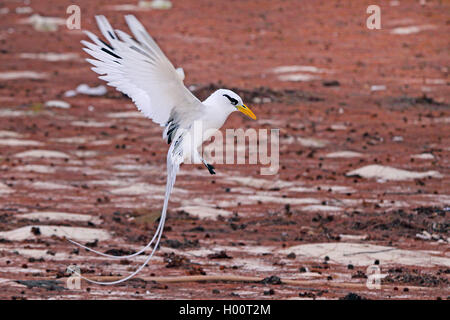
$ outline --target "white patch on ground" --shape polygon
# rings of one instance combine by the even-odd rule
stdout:
[[[85,175],[104,175],[108,176],[112,174],[111,172],[107,170],[98,169],[94,169],[85,166],[81,167],[74,166],[74,167],[65,166],[60,168],[65,171],[78,173],[82,172],[84,176]]]
[[[338,203],[343,206],[351,207],[355,207],[360,206],[364,202],[371,202],[371,200],[369,199],[363,199],[365,200],[357,199],[332,199],[337,203]],[[379,202],[378,200],[377,204]],[[375,201],[374,202],[375,204]]]
[[[190,215],[201,218],[202,219],[211,219],[216,220],[219,215],[225,217],[232,215],[232,212],[230,211],[203,206],[184,206],[176,209],[177,211],[181,211],[182,210],[186,212]]]
[[[295,276],[293,277],[288,276],[283,278],[287,279],[296,280],[299,278],[307,279],[310,278],[321,278],[325,277],[321,274],[317,272],[303,272],[299,274],[295,274]]]
[[[92,146],[101,146],[108,145],[112,143],[112,140],[95,140],[97,141],[93,141],[89,143]]]
[[[53,139],[53,141],[61,143],[76,144],[83,144],[88,142],[90,138],[86,137],[75,136],[73,137],[69,137]]]
[[[165,192],[165,187],[162,185],[152,185],[144,183],[137,183],[126,187],[114,189],[110,190],[111,193],[117,195],[127,196],[140,195],[148,195],[150,196],[156,193],[161,194]]]
[[[0,138],[20,138],[22,135],[13,131],[4,131],[0,130]]]
[[[405,250],[392,247],[373,245],[369,244],[349,243],[340,242],[338,243],[322,243],[299,245],[287,248],[279,251],[280,253],[287,254],[294,252],[298,259],[313,258],[319,260],[323,260],[325,256],[329,257],[331,262],[335,262],[343,264],[352,264],[358,266],[369,266],[373,264],[375,260],[379,260],[381,265],[403,265],[420,266],[424,267],[438,265],[450,267],[450,259],[445,257],[437,256],[428,251],[416,250]]]
[[[222,196],[222,199],[200,198],[197,197],[186,200],[183,198],[181,202],[183,206],[199,205],[218,206],[225,208],[230,207],[235,207],[237,203],[244,205],[251,205],[259,203],[259,202],[267,204],[285,204],[296,205],[315,204],[319,204],[322,202],[318,199],[308,198],[289,198],[285,197],[271,196],[272,193],[258,193],[255,195],[231,195],[227,194]]]
[[[27,172],[46,173],[53,173],[56,171],[54,167],[47,166],[43,165],[23,165],[25,166],[20,166],[14,167],[14,170],[23,172]]]
[[[272,101],[272,99],[267,97],[254,97],[252,101],[253,103],[258,104],[271,103]]]
[[[38,14],[33,14],[33,15],[27,18],[20,20],[21,23],[30,24],[31,24],[36,31],[46,32],[49,31],[57,31],[60,25],[65,25],[66,23],[66,19],[55,17],[47,17],[41,16]]]
[[[340,200],[335,200],[343,203],[347,205],[352,206],[355,208],[361,208],[361,205],[367,205],[367,203],[376,204],[382,208],[386,208],[390,209],[397,208],[407,208],[411,206],[414,202],[413,203],[412,200],[407,201],[409,202],[399,200],[385,201],[381,204],[380,201],[376,199],[338,199]]]
[[[272,69],[271,72],[279,74],[278,79],[282,81],[301,82],[310,81],[315,80],[320,78],[317,76],[311,74],[325,73],[330,71],[312,66],[306,66],[295,65],[291,66],[283,66],[277,67]]]
[[[450,202],[450,195],[440,194],[434,195],[436,194],[427,194],[423,195],[424,198],[428,198],[426,200],[429,206],[430,201],[435,201],[435,205],[448,205]],[[433,200],[428,200],[431,199]],[[425,205],[427,204],[422,204]]]
[[[10,72],[0,72],[0,80],[4,80],[5,81],[9,80],[24,79],[43,79],[47,77],[46,73],[30,71],[12,71]]]
[[[190,35],[177,33],[170,36],[178,40],[183,41],[188,43],[201,44],[210,43],[215,41],[215,39],[211,37],[207,37],[197,36]],[[196,85],[191,85],[188,87],[190,91],[194,91],[199,87]]]
[[[316,192],[318,191],[316,187],[304,187],[300,186],[298,187],[293,187],[288,189],[288,191],[294,192],[305,193],[309,193]]]
[[[182,206],[208,206],[213,207],[217,206],[225,208],[226,207],[235,207],[238,202],[242,204],[253,204],[254,201],[239,195],[233,195],[233,197],[227,197],[228,193],[223,197],[227,200],[221,199],[215,199],[203,197],[192,197],[185,199],[180,200]]]
[[[340,152],[335,152],[326,154],[325,157],[328,158],[348,158],[361,157],[364,155],[362,154],[357,152],[349,151],[338,151]]]
[[[145,165],[125,164],[122,164],[118,165],[114,165],[113,168],[114,170],[125,171],[144,171],[148,174],[149,173],[160,173],[161,171],[161,169],[155,166]]]
[[[76,227],[54,226],[48,226],[44,225],[32,226],[31,225],[8,231],[0,232],[0,238],[12,241],[21,241],[29,239],[35,239],[41,237],[50,237],[54,236],[61,237],[65,237],[76,240],[81,241],[107,240],[111,238],[110,234],[106,230],[88,228]],[[40,235],[33,234],[32,229],[34,227],[39,228]]]
[[[11,279],[1,278],[0,279],[0,285],[8,284],[8,286],[19,287],[21,287],[21,285],[14,282],[15,281]],[[0,10],[0,14],[2,14],[2,12],[1,12],[3,8],[1,9]],[[0,249],[1,251],[1,247]]]
[[[342,124],[334,124],[330,126],[331,129],[335,131],[339,131],[346,130],[348,129],[346,125]]]
[[[309,205],[311,206],[306,206],[301,208],[302,211],[312,211],[333,212],[342,211],[343,209],[339,207],[334,206],[320,205]]]
[[[97,217],[91,215],[60,212],[32,212],[30,213],[21,214],[13,216],[16,218],[21,219],[38,220],[42,222],[49,221],[70,221],[85,222],[100,223],[103,221]]]
[[[262,195],[255,195],[253,196],[249,196],[244,198],[247,199],[255,201],[260,201],[263,203],[268,203],[289,204],[293,205],[312,204],[319,204],[322,202],[318,199],[312,198],[288,198],[272,196]]]
[[[79,59],[79,55],[76,53],[52,53],[48,52],[50,53],[23,53],[19,54],[19,57],[23,59],[34,59],[47,61],[51,62],[64,61],[76,60]]]
[[[417,154],[410,156],[415,159],[426,160],[433,160],[435,158],[433,154],[429,153],[424,153],[420,154]]]
[[[229,201],[220,200],[216,199],[217,200],[213,201],[209,198],[209,199],[201,197],[192,197],[190,198],[181,200],[181,205],[184,206],[209,206],[214,207],[212,206],[226,207],[235,206],[238,201],[235,201],[233,206],[233,202]]]
[[[224,180],[228,182],[238,183],[244,186],[260,189],[265,189],[267,190],[275,188],[283,188],[290,187],[294,185],[294,183],[288,181],[276,180],[272,180],[260,179],[249,177],[241,177],[238,176],[234,177],[229,177]]]
[[[297,140],[302,146],[306,147],[317,148],[321,148],[325,147],[328,143],[328,141],[320,139],[314,138],[306,138],[298,137]]]
[[[13,147],[14,146],[38,146],[42,145],[42,143],[37,141],[29,140],[11,139],[0,139],[0,145],[4,145]]]
[[[401,27],[395,28],[390,31],[391,34],[402,35],[407,35],[421,32],[422,31],[434,29],[437,27],[433,25],[423,25],[421,26],[417,26]]]
[[[247,245],[249,246],[245,246],[245,252],[251,254],[259,255],[268,253],[272,253],[276,247],[274,246],[261,246]],[[227,252],[241,252],[243,251],[243,247],[229,246],[220,247],[219,251],[224,250]]]
[[[112,125],[112,123],[100,122],[94,121],[88,120],[90,121],[75,121],[71,122],[71,124],[72,126],[87,127],[99,128],[104,127],[108,127]]]
[[[437,117],[435,118],[422,118],[420,121],[416,119],[411,121],[412,124],[417,125],[421,125],[435,123],[442,123],[446,124],[450,123],[450,117]],[[445,147],[444,145],[444,150],[450,150],[450,147]],[[437,144],[431,144],[430,147],[431,147]],[[0,113],[1,115],[1,111],[0,109]]]
[[[259,119],[255,121],[264,126],[267,125],[273,126],[274,127],[281,126],[285,125],[285,121],[277,119]],[[300,128],[298,129],[304,128],[304,125],[300,123],[295,123],[297,124],[291,124],[291,127]]]
[[[15,154],[14,157],[23,158],[69,158],[71,157],[67,154],[62,152],[57,151],[45,150],[29,150],[31,151],[27,151]]]
[[[331,189],[331,192],[342,193],[351,193],[356,192],[356,190],[352,188],[344,186],[322,185],[324,186],[320,186],[322,190],[329,191],[327,190]]]
[[[24,6],[26,7],[16,7],[15,10],[16,14],[31,14],[33,11],[34,10],[30,7]]]
[[[6,185],[0,182],[0,195],[13,193],[14,191],[13,189]]]
[[[292,136],[287,136],[289,137],[284,137],[280,138],[280,141],[282,145],[291,144],[295,143],[296,141],[294,137]]]
[[[35,189],[54,190],[64,190],[73,189],[73,187],[65,185],[55,183],[51,182],[38,181],[30,184],[30,187]]]
[[[445,85],[447,84],[447,80],[445,79],[425,79],[425,83],[431,85]]]
[[[303,186],[294,187],[287,189],[287,191],[303,193],[310,193],[322,191],[328,191],[338,193],[350,193],[355,192],[355,189],[349,187],[343,186],[323,185],[321,185],[319,191],[317,187],[301,187]]]
[[[133,4],[127,4],[113,5],[108,7],[109,9],[117,11],[145,11],[153,9],[160,10],[166,10],[171,8],[172,7],[172,3],[170,1],[166,0],[160,0],[148,1],[140,0],[137,5]]]
[[[106,86],[102,85],[100,85],[96,87],[91,87],[86,84],[81,84],[74,90],[70,90],[66,92],[65,92],[64,96],[67,97],[73,97],[77,95],[77,94],[81,94],[93,96],[102,96],[106,94],[107,90]]]
[[[70,104],[64,101],[60,100],[50,100],[44,103],[45,107],[52,107],[65,109],[69,109],[71,106]]]
[[[49,250],[47,249],[24,249],[18,248],[13,250],[9,248],[0,247],[0,251],[16,254],[17,254],[24,257],[31,257],[37,259],[43,258],[46,260],[63,260],[68,259],[68,254],[63,252],[56,252],[52,254],[48,254]]]
[[[339,236],[341,241],[356,241],[365,240],[367,237],[367,235],[354,235],[340,234]]]
[[[20,266],[18,267],[4,267],[0,269],[0,273],[1,272],[9,274],[13,273],[18,274],[25,273],[29,274],[30,273],[41,273],[45,271],[46,270],[34,268],[29,267],[27,268],[23,268]]]
[[[138,2],[138,6],[144,8],[148,8],[158,10],[167,10],[172,8],[172,4],[171,1],[167,0],[155,0],[149,1],[141,0]]]
[[[130,111],[128,112],[119,112],[109,113],[108,112],[107,117],[112,118],[116,118],[120,119],[127,118],[145,118],[145,117],[141,112],[135,111]]]
[[[106,94],[107,93],[107,89],[106,86],[102,85],[100,85],[96,87],[90,87],[86,84],[80,84],[76,89],[77,92],[81,94],[89,95],[94,96],[101,96]]]
[[[372,85],[370,88],[371,91],[374,92],[378,91],[382,91],[386,90],[386,86],[384,85]]]
[[[434,240],[438,240],[439,238],[440,237],[436,235],[432,235],[426,231],[422,231],[422,233],[418,233],[416,234],[416,238],[418,238],[422,240],[433,240],[433,236],[435,236]]]
[[[255,190],[251,188],[241,187],[232,187],[234,188],[230,188],[230,192],[232,192],[242,194],[254,194]]]
[[[378,165],[370,165],[351,171],[346,174],[348,176],[358,176],[369,179],[371,178],[396,181],[404,180],[421,179],[429,177],[442,178],[442,176],[439,172],[435,171],[417,172],[398,169],[391,167],[384,166]]]
[[[255,271],[264,272],[273,272],[279,270],[279,266],[274,266],[272,262],[268,263],[263,260],[265,259],[251,258],[247,258],[243,259],[237,258],[232,259],[232,261],[226,263],[230,265],[235,265],[242,266],[241,270]]]
[[[127,186],[129,185],[129,181],[117,180],[95,180],[88,182],[89,185],[102,186],[119,187]]]
[[[121,5],[116,5],[108,6],[107,8],[112,10],[119,11],[142,11],[147,10],[149,9],[141,8],[139,6],[132,4],[119,4]]]
[[[293,66],[282,66],[274,68],[271,71],[275,73],[303,72],[318,73],[324,73],[328,70],[319,68],[312,66],[311,66],[291,65]]]
[[[308,74],[297,73],[295,74],[290,74],[282,75],[278,76],[278,79],[282,81],[299,82],[305,82],[315,80],[319,78],[317,76],[313,76]]]
[[[0,109],[0,117],[8,117],[6,118],[13,117],[20,117],[29,115],[30,113],[28,112],[16,110],[6,109]]]
[[[232,291],[237,295],[244,298],[250,299],[250,297],[255,297],[255,301],[257,296],[258,297],[261,294],[255,291],[237,290]]]
[[[98,152],[94,151],[84,150],[76,150],[78,151],[74,151],[74,153],[77,157],[84,158],[94,157],[98,155]]]

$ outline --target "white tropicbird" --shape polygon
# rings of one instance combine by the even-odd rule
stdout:
[[[88,281],[97,284],[115,284],[128,280],[140,272],[150,260],[158,246],[160,241],[166,217],[169,197],[173,188],[180,165],[188,159],[194,163],[203,162],[211,174],[215,174],[214,167],[206,162],[197,151],[199,146],[207,139],[211,137],[212,130],[217,130],[221,127],[232,112],[239,111],[256,120],[256,117],[237,94],[230,90],[224,89],[219,89],[202,102],[198,99],[184,86],[183,81],[184,76],[180,75],[139,21],[132,15],[126,15],[125,19],[133,35],[134,39],[124,32],[112,28],[105,16],[96,16],[96,21],[101,32],[110,44],[105,42],[92,33],[84,31],[92,42],[82,41],[84,51],[96,59],[85,59],[94,66],[92,70],[102,76],[98,76],[119,91],[129,96],[143,114],[165,128],[163,137],[170,145],[167,156],[167,179],[164,203],[158,227],[152,239],[144,248],[133,254],[125,256],[117,256],[106,254],[88,247],[69,239],[69,241],[85,249],[107,257],[119,259],[135,257],[149,248],[156,241],[153,249],[143,264],[135,271],[129,275],[117,281],[105,282],[96,281],[77,275]],[[195,132],[193,124],[200,121],[202,132]]]

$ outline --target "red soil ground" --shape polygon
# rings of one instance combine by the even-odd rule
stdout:
[[[138,116],[114,117],[114,113],[136,111],[130,100],[109,87],[107,95],[64,97],[64,93],[84,82],[92,86],[104,84],[89,67],[79,41],[87,38],[79,31],[60,26],[56,32],[41,32],[20,21],[34,13],[50,17],[66,18],[67,1],[32,1],[33,13],[16,14],[16,7],[27,6],[3,0],[0,27],[0,72],[32,71],[46,75],[43,79],[0,80],[0,298],[7,299],[126,299],[263,299],[344,298],[351,292],[368,299],[448,299],[450,261],[448,224],[450,199],[449,158],[450,91],[448,74],[450,5],[448,1],[429,1],[425,6],[416,1],[380,2],[382,30],[366,29],[366,1],[174,1],[172,10],[117,11],[111,7],[124,1],[77,1],[82,13],[82,28],[99,34],[93,15],[105,14],[113,26],[128,32],[122,15],[132,13],[138,17],[176,66],[183,66],[188,86],[195,85],[194,93],[204,98],[218,87],[234,88],[259,117],[256,123],[233,113],[224,128],[280,128],[280,170],[275,176],[260,176],[260,165],[216,165],[217,176],[210,176],[204,166],[183,165],[171,200],[160,251],[138,278],[118,286],[97,286],[83,282],[79,291],[65,287],[66,266],[77,263],[86,276],[124,276],[135,270],[136,261],[105,259],[75,248],[60,236],[46,236],[44,225],[91,228],[109,235],[110,239],[81,241],[105,252],[138,250],[151,238],[162,203],[167,146],[160,138],[162,130],[149,120]],[[346,176],[349,171],[373,164],[416,172],[437,171],[439,176],[397,181]],[[262,279],[274,276],[286,281],[282,284],[235,281],[179,282],[151,281],[151,277],[185,276],[189,275],[258,277]],[[282,81],[272,68],[291,65],[314,66],[324,72],[294,72],[316,77],[310,81]],[[26,218],[19,215],[35,212],[61,212],[91,216],[92,220]],[[54,62],[24,58],[22,53],[78,53],[79,58]],[[204,219],[178,207],[206,206],[227,211],[230,215]],[[379,290],[366,287],[367,267],[376,262],[384,276]],[[20,153],[38,149],[62,152],[62,157],[30,157]],[[426,26],[422,31],[410,34],[392,34],[396,27]],[[48,100],[64,100],[72,106],[68,109],[44,107]],[[26,239],[14,239],[9,232],[30,225]],[[331,158],[326,155],[340,151],[359,152],[357,157]],[[232,181],[240,177],[264,180]],[[384,85],[386,90],[374,91],[373,86]],[[316,145],[309,145],[302,139],[313,139]]]

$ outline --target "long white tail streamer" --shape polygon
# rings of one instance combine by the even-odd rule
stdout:
[[[74,273],[81,278],[91,283],[103,285],[111,285],[118,284],[127,280],[133,277],[139,273],[148,263],[156,251],[160,241],[164,226],[168,205],[169,198],[176,180],[176,175],[179,169],[182,159],[181,154],[179,150],[182,148],[177,148],[177,144],[173,143],[169,149],[167,157],[167,179],[165,196],[164,203],[160,220],[158,227],[154,236],[151,241],[147,244],[145,248],[149,248],[157,236],[157,240],[154,247],[152,251],[143,264],[138,267],[138,269],[129,275],[121,279],[114,281],[108,282],[96,281],[83,276],[77,272]]]
[[[132,258],[144,252],[151,246],[157,235],[157,233],[155,233],[155,234],[151,241],[144,247],[140,250],[132,254],[128,255],[119,255],[121,256],[115,255],[107,254],[91,248],[77,242],[71,239],[67,238],[67,240],[73,244],[78,246],[89,251],[97,254],[102,256],[114,259],[127,259]]]
[[[107,254],[91,248],[89,247],[66,237],[67,240],[73,244],[78,246],[89,251],[97,254],[102,256],[114,259],[127,259],[132,258],[143,253],[144,252],[149,248],[150,248],[156,238],[158,233],[158,228],[150,242],[144,247],[140,250],[132,254],[128,255],[119,255],[121,256],[115,255]]]

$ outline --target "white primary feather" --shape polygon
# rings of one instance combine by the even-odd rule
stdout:
[[[136,40],[120,30],[114,31],[105,16],[96,16],[99,28],[109,44],[103,42],[91,32],[85,32],[93,43],[82,41],[85,51],[96,59],[86,59],[94,66],[93,71],[101,75],[99,78],[105,80],[109,84],[130,97],[136,105],[138,109],[155,122],[163,126],[171,119],[184,129],[204,112],[204,107],[198,99],[184,86],[182,78],[152,38],[145,30],[141,23],[133,15],[126,15],[125,19]]]

